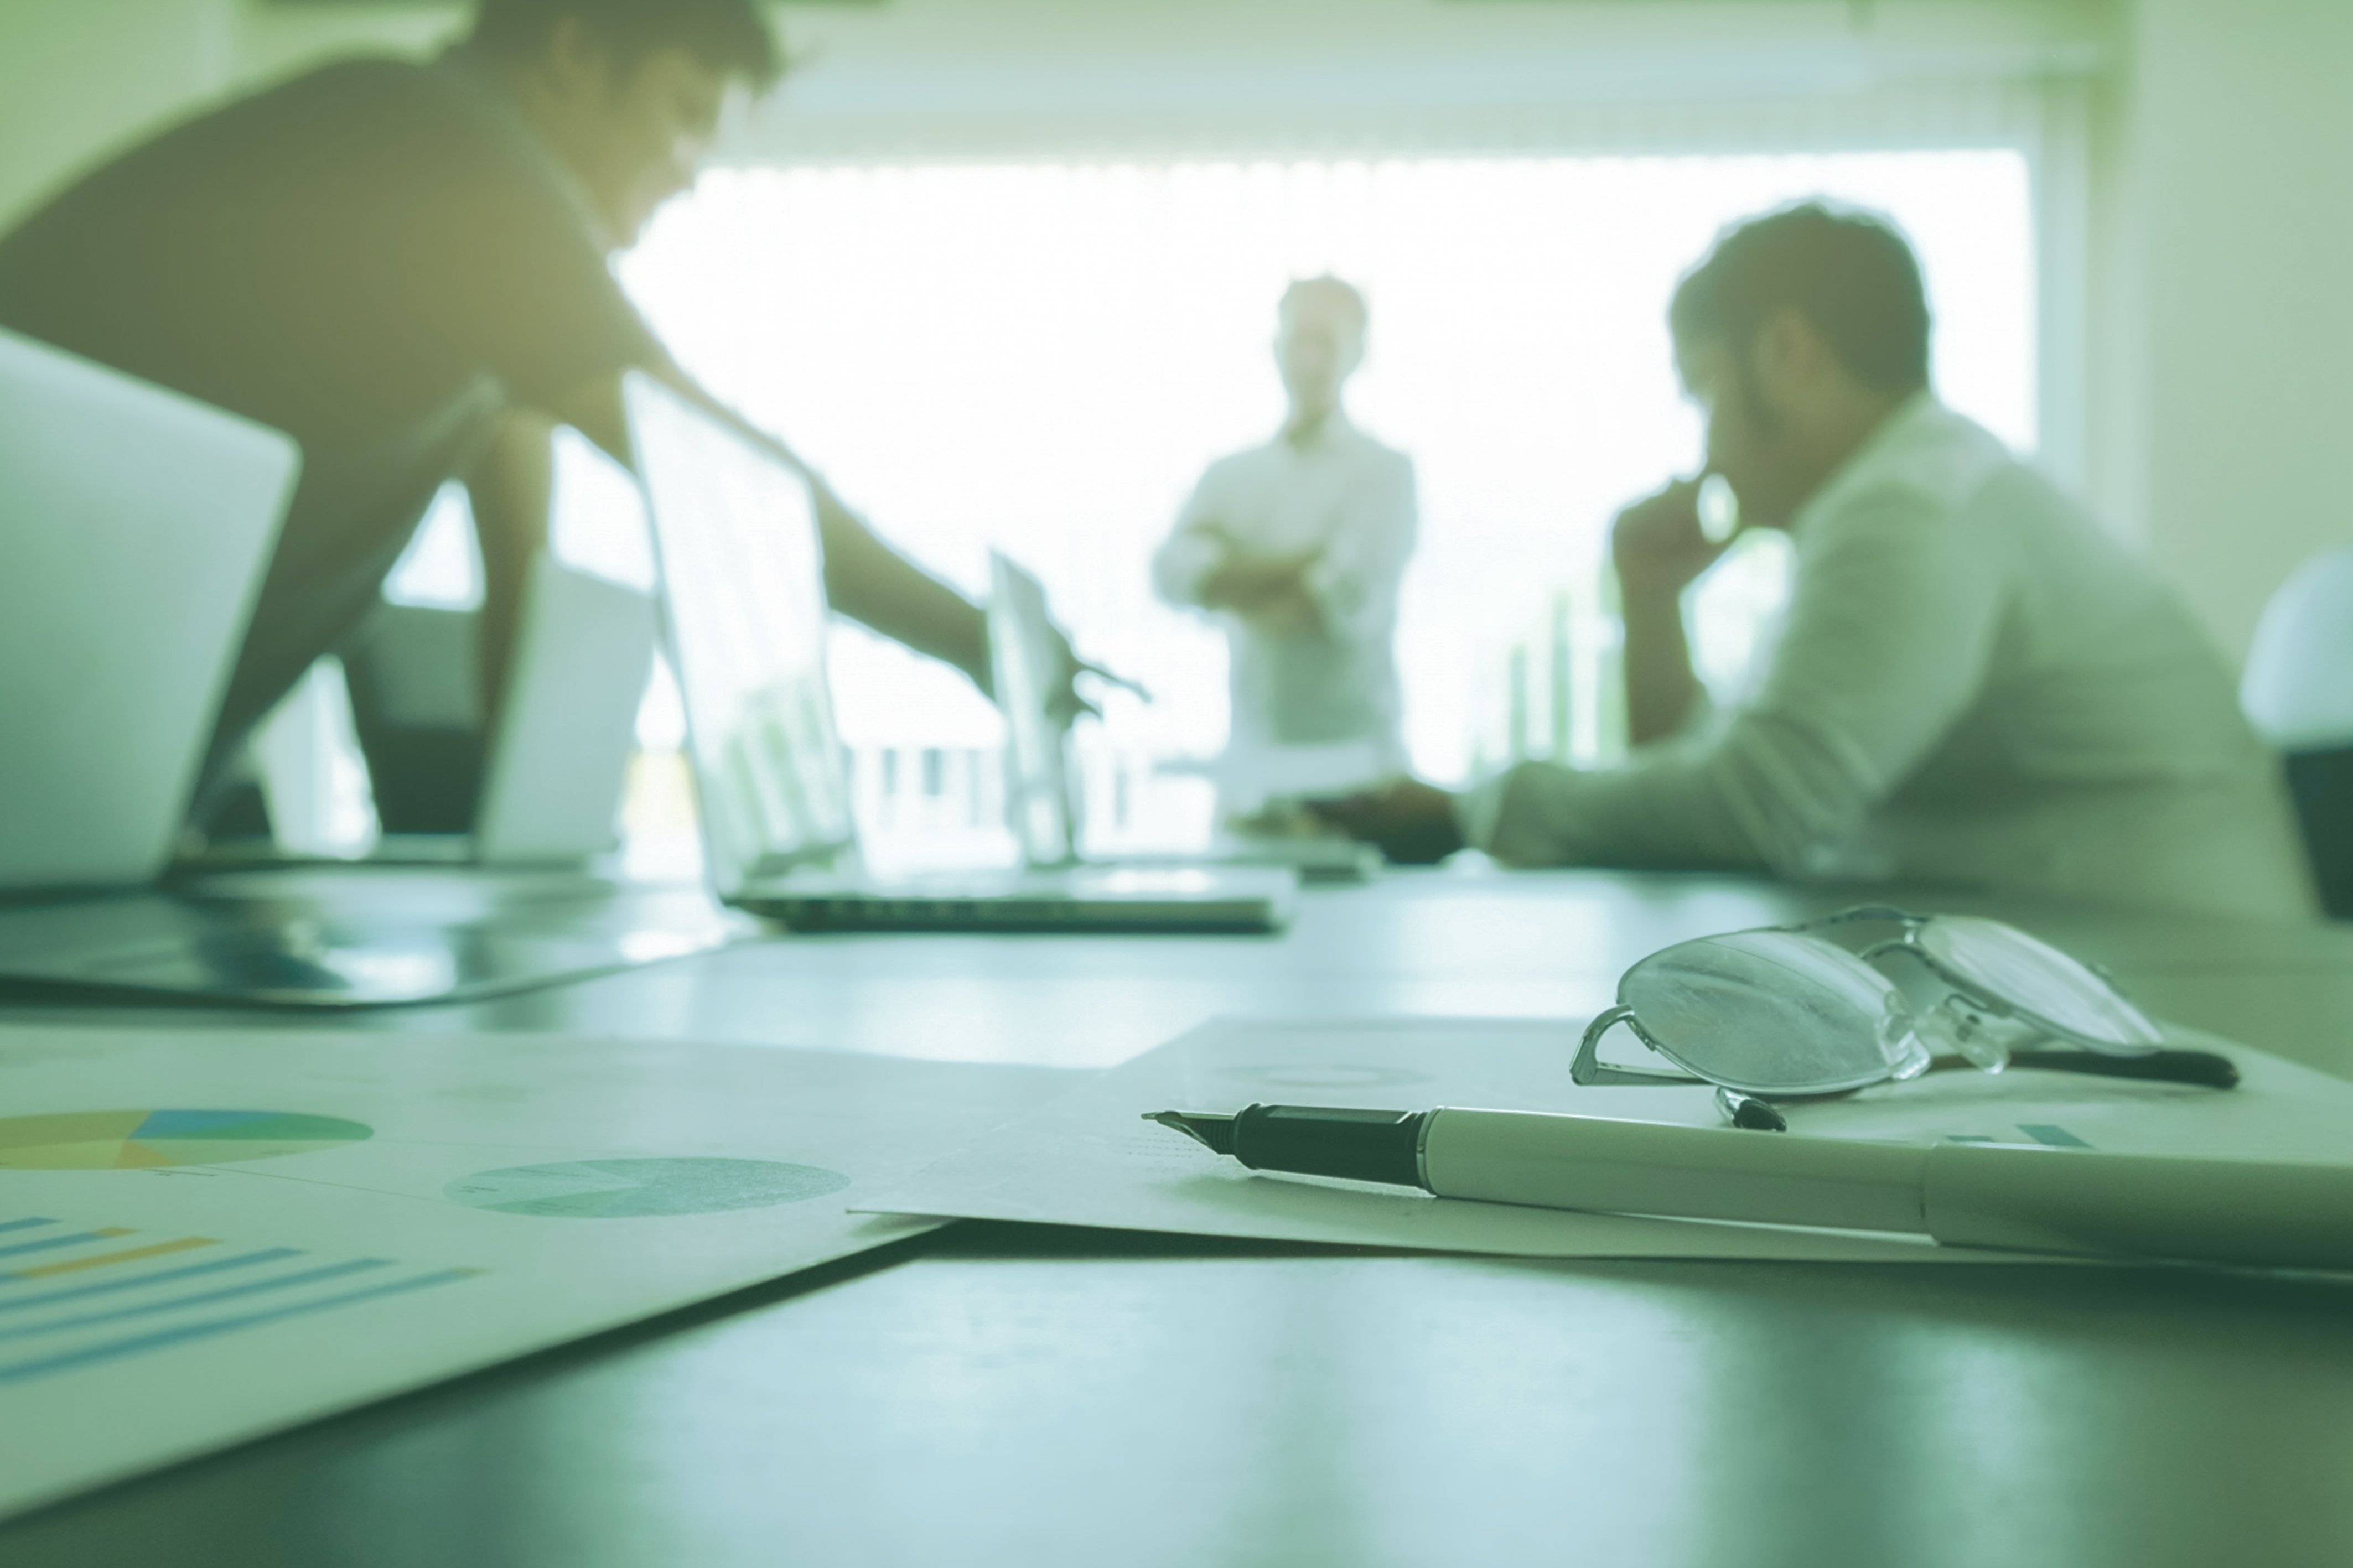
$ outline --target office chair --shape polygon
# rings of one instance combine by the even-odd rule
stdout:
[[[2257,731],[2284,754],[2288,781],[2324,906],[2333,919],[2353,918],[2353,545],[2326,551],[2302,564],[2264,607],[2241,687],[2242,706]]]

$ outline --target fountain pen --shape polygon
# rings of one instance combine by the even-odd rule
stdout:
[[[1525,1111],[1450,1108],[1416,1111],[1253,1104],[1232,1115],[1169,1110],[1145,1116],[1254,1170],[1340,1178],[1419,1189],[1440,1197],[1585,1211],[1922,1235],[1946,1246],[2287,1268],[2353,1269],[2353,1165],[2117,1153],[2021,1144],[1873,1142]]]

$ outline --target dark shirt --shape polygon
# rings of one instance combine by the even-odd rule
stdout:
[[[323,68],[186,122],[88,174],[0,240],[0,323],[289,432],[301,444],[304,469],[223,704],[209,773],[318,657],[335,648],[366,613],[438,488],[469,464],[501,405],[537,403],[659,355],[649,332],[614,280],[594,216],[571,177],[480,70],[460,54],[430,65],[366,58]]]

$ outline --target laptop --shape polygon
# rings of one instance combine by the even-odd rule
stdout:
[[[802,931],[1099,931],[1265,932],[1287,923],[1298,879],[1283,868],[1037,867],[1017,871],[872,877],[860,863],[846,757],[836,731],[826,659],[829,618],[813,497],[804,478],[778,456],[643,374],[631,374],[624,391],[660,563],[665,632],[682,700],[710,879],[722,901]]]
[[[388,825],[369,861],[387,864],[578,865],[613,849],[641,702],[652,670],[658,622],[650,595],[564,563],[543,550],[532,561],[522,595],[513,652],[496,722],[484,732],[479,668],[480,615],[470,610],[385,604],[343,661],[361,737],[404,764],[397,774],[374,773],[377,804]],[[439,831],[389,826],[427,812],[451,818]],[[405,789],[406,813],[390,812],[388,786]]]
[[[301,467],[299,449],[289,437],[18,335],[0,331],[0,890],[115,887],[153,881],[169,863],[182,830],[199,765]]]
[[[284,435],[25,338],[0,332],[0,982],[49,992],[306,1006],[343,1006],[471,999],[712,948],[742,933],[700,889],[629,889],[583,878],[308,867],[203,876],[167,875],[230,671],[298,476],[298,447]]]
[[[997,699],[1008,726],[1007,805],[1017,838],[1032,865],[1079,861],[1080,817],[1068,747],[1069,727],[1056,702],[1062,679],[1060,644],[1049,617],[1046,596],[1038,578],[1000,552],[993,552],[989,634]],[[1364,882],[1383,865],[1378,849],[1328,830],[1246,835],[1222,827],[1200,854],[1119,856],[1099,863],[1140,869],[1166,869],[1187,867],[1272,867],[1292,869],[1303,881],[1330,884]]]

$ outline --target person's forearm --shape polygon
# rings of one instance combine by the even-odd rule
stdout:
[[[951,663],[993,696],[985,612],[894,551],[843,504],[787,445],[742,416],[672,364],[646,368],[716,420],[788,465],[810,484],[825,555],[829,607],[918,652]],[[563,403],[561,415],[619,460],[635,465],[617,377],[587,386]]]
[[[1205,607],[1250,613],[1288,596],[1305,597],[1304,574],[1313,555],[1278,557],[1242,556],[1229,559],[1214,570],[1201,584],[1198,600]]]
[[[495,719],[519,626],[522,600],[533,560],[548,543],[553,486],[552,423],[535,414],[519,410],[511,412],[465,480],[484,574],[484,602],[478,634],[480,694],[486,721]]]
[[[1179,525],[1155,552],[1151,568],[1155,592],[1166,603],[1178,607],[1207,608],[1200,600],[1207,581],[1228,553],[1229,547],[1216,530],[1202,524]]]
[[[1701,690],[1691,663],[1679,593],[1631,596],[1624,603],[1622,662],[1629,742],[1638,746],[1672,735],[1688,718]]]
[[[1323,637],[1327,629],[1320,605],[1303,587],[1294,586],[1262,595],[1237,611],[1246,625],[1261,635],[1284,637]]]
[[[934,577],[894,551],[822,485],[814,487],[824,552],[827,594],[832,609],[910,648],[952,665],[965,673],[984,693],[993,694],[986,612],[948,584]]]

